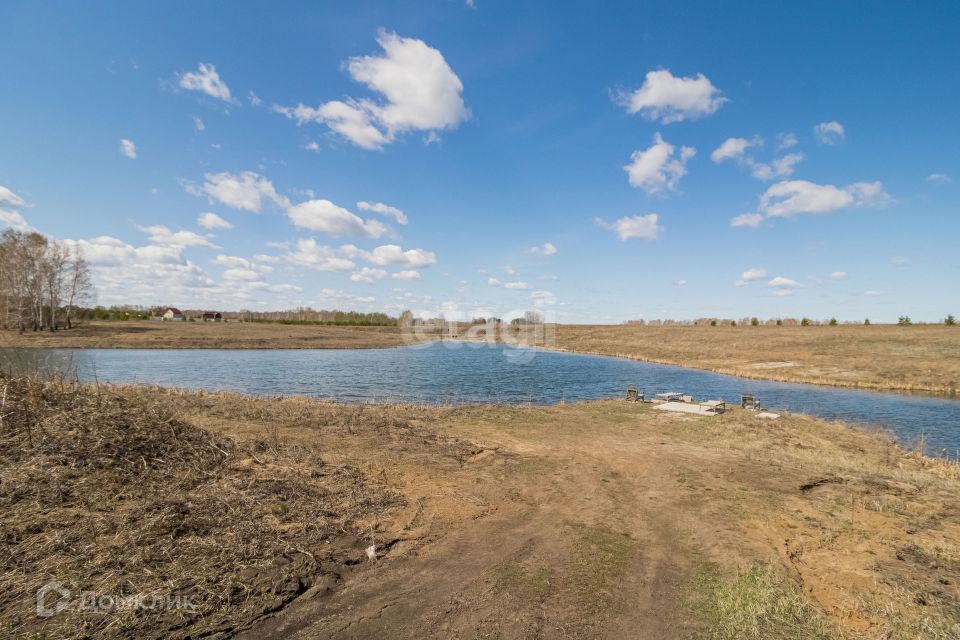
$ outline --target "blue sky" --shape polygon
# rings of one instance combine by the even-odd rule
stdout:
[[[582,3],[434,0],[380,3],[285,3],[279,8],[249,3],[4,3],[0,8],[5,34],[0,43],[0,226],[28,227],[80,245],[95,268],[99,302],[238,309],[310,307],[506,316],[536,306],[561,322],[612,322],[640,318],[783,316],[889,321],[903,314],[930,321],[958,311],[960,167],[959,75],[960,7],[954,3],[879,3],[865,11],[860,3]]]

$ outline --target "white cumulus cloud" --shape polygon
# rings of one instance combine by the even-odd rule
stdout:
[[[19,231],[28,231],[32,228],[18,210],[26,205],[25,200],[10,189],[4,186],[0,185],[0,229],[7,227]]]
[[[751,139],[741,138],[729,138],[711,153],[711,158],[716,164],[729,160],[735,161],[742,166],[748,167],[755,178],[765,181],[780,177],[786,177],[792,174],[797,164],[805,158],[802,153],[790,153],[774,159],[768,163],[757,161],[753,155],[748,152],[749,148],[763,146],[763,140],[757,136]]]
[[[790,176],[794,172],[796,165],[800,163],[804,158],[803,153],[789,153],[768,163],[757,162],[752,158],[745,158],[746,164],[751,168],[751,172],[754,177],[760,180],[765,181]]]
[[[743,138],[728,138],[716,149],[712,152],[710,157],[713,162],[718,163],[730,159],[738,159],[742,157],[748,148],[759,145],[759,139],[750,140]]]
[[[631,93],[620,96],[620,100],[631,114],[639,113],[644,117],[651,120],[658,120],[663,124],[698,118],[709,115],[717,111],[727,100],[708,78],[701,73],[691,77],[675,77],[668,69],[647,72],[643,85]]]
[[[759,209],[769,217],[788,217],[802,213],[823,214],[838,210],[852,207],[881,206],[890,203],[892,199],[884,190],[881,182],[868,183],[864,182],[855,183],[841,188],[831,185],[822,185],[802,180],[780,182],[771,186],[761,197]]]
[[[767,277],[767,270],[760,267],[754,267],[743,271],[739,278],[734,284],[739,287],[745,286],[751,282],[761,280]]]
[[[344,272],[354,270],[356,265],[352,260],[338,256],[332,247],[318,244],[314,238],[297,240],[296,250],[288,252],[283,257],[286,261],[293,265],[324,272]]]
[[[295,226],[310,230],[324,232],[336,236],[347,235],[374,238],[378,238],[388,231],[387,227],[378,221],[372,220],[366,220],[328,200],[320,199],[307,201],[291,207],[287,211],[288,216]]]
[[[0,229],[7,228],[11,228],[17,231],[28,231],[32,229],[20,212],[14,210],[0,209]]]
[[[189,183],[186,187],[188,192],[201,196],[205,195],[211,201],[218,201],[233,208],[259,213],[262,209],[264,199],[270,200],[278,206],[285,208],[290,207],[290,202],[286,197],[279,194],[270,180],[252,171],[247,171],[237,174],[225,172],[213,174],[205,174],[205,182],[200,186]]]
[[[153,225],[155,226],[140,227],[141,231],[149,234],[150,242],[158,246],[183,248],[186,247],[198,247],[217,248],[208,237],[202,236],[194,232],[183,230],[174,232],[164,225]]]
[[[384,54],[350,58],[346,67],[352,78],[382,97],[378,100],[349,98],[344,101],[334,100],[313,108],[301,104],[295,107],[274,106],[274,110],[302,124],[309,122],[322,123],[357,146],[368,149],[379,149],[397,139],[400,134],[414,130],[431,132],[454,128],[470,116],[462,98],[463,84],[438,50],[415,38],[404,38],[386,31],[379,33],[377,40]]]
[[[630,185],[644,190],[648,195],[652,195],[675,190],[678,182],[686,172],[686,162],[697,153],[695,148],[684,146],[675,154],[676,148],[671,144],[666,142],[659,133],[655,133],[653,145],[647,149],[635,151],[631,156],[631,162],[623,168],[628,174]]]
[[[353,245],[344,245],[340,247],[341,253],[349,258],[356,259],[362,259],[378,266],[395,266],[410,269],[425,268],[433,265],[437,262],[436,253],[417,248],[404,251],[399,245],[390,244],[378,246],[372,251],[365,251]]]
[[[367,267],[362,267],[361,269],[353,273],[350,277],[351,281],[360,282],[373,283],[388,276],[388,272],[382,269]]]

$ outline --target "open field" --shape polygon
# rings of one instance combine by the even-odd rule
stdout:
[[[0,347],[73,348],[189,349],[276,349],[387,348],[404,344],[398,327],[373,327],[298,325],[229,322],[225,323],[130,321],[90,321],[71,329],[54,332],[32,332],[0,331]]]
[[[0,635],[64,637],[419,638],[684,638],[960,638],[960,472],[955,464],[906,453],[884,437],[797,415],[767,422],[744,410],[709,418],[655,412],[648,406],[612,400],[545,408],[488,405],[444,408],[338,405],[299,398],[271,399],[138,388],[96,388],[22,380],[0,380]],[[192,610],[74,612],[69,608],[49,618],[36,618],[34,594],[48,579],[102,594],[190,595]]]
[[[610,355],[697,368],[746,377],[850,387],[957,394],[960,390],[960,326],[934,326],[852,325],[795,327],[757,326],[705,326],[557,325],[556,346],[562,350]]]

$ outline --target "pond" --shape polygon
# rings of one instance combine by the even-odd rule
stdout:
[[[660,391],[686,392],[698,399],[721,399],[738,404],[741,393],[757,394],[765,407],[888,428],[905,444],[912,445],[923,434],[930,453],[956,455],[960,445],[960,401],[941,398],[865,391],[738,378],[700,370],[605,357],[552,352],[493,345],[448,342],[391,349],[349,350],[252,350],[0,349],[0,364],[5,369],[56,369],[74,372],[81,381],[154,384],[215,391],[221,390],[263,395],[301,395],[347,402],[375,402],[458,403],[491,402],[548,404],[622,396],[630,384],[646,391],[648,398]]]

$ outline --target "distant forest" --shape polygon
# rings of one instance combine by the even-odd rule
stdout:
[[[184,321],[199,320],[204,312],[219,311],[225,321],[264,323],[355,326],[396,326],[399,319],[380,312],[367,313],[352,311],[328,310],[317,310],[307,307],[289,310],[277,311],[224,311],[214,308],[192,309],[182,308]],[[111,320],[122,321],[159,319],[169,307],[160,306],[115,305],[108,307],[100,306],[76,309],[73,314],[74,319],[97,320]]]

